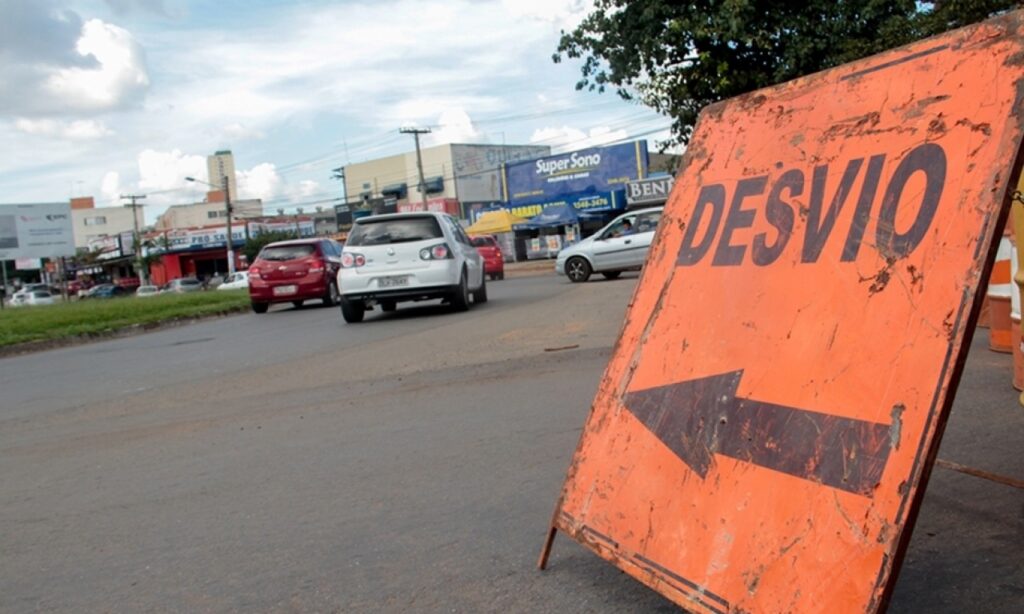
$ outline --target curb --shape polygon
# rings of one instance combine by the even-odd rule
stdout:
[[[0,359],[10,357],[32,353],[81,345],[94,342],[125,338],[172,328],[237,314],[249,311],[250,307],[246,305],[197,316],[180,317],[154,322],[132,325],[97,333],[18,343],[0,347]]]

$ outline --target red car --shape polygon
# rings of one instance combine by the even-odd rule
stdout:
[[[483,259],[484,263],[484,272],[493,280],[504,279],[504,261],[502,251],[495,237],[488,235],[479,235],[471,238],[471,242]]]
[[[249,289],[252,310],[257,313],[265,313],[271,303],[290,302],[297,307],[301,307],[305,300],[313,299],[322,301],[324,306],[333,306],[339,303],[340,295],[337,285],[337,272],[340,267],[341,245],[330,239],[319,238],[277,242],[266,245],[248,269]]]

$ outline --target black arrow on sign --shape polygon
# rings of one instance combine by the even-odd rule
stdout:
[[[704,478],[711,464],[713,455],[718,454],[850,492],[871,497],[885,467],[890,449],[890,426],[748,399],[736,398],[736,391],[744,371],[740,370],[628,393],[624,400],[626,408],[693,470]]]

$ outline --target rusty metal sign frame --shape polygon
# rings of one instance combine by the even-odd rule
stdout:
[[[1016,11],[991,20],[903,47],[798,81],[840,74],[839,81],[858,79],[969,43],[976,44],[986,37],[1010,41],[1017,51],[1002,66],[1014,65],[1016,124],[1006,117],[1006,130],[1013,150],[993,152],[1007,154],[1007,166],[996,172],[991,200],[982,216],[981,231],[972,256],[974,276],[963,283],[962,297],[951,313],[949,338],[920,438],[912,442],[917,446],[891,529],[898,533],[881,560],[869,599],[863,605],[866,612],[886,610],[918,514],[964,367],[984,296],[980,280],[988,279],[998,246],[997,236],[1005,224],[1024,161],[1024,68],[1024,13]],[[569,514],[563,505],[588,438],[589,428],[598,415],[598,400],[611,389],[604,380],[578,443],[566,482],[555,508],[538,562],[539,569],[546,568],[556,532],[563,531],[627,573],[682,606],[695,611],[720,613],[746,610],[702,584],[683,577],[637,551],[622,552],[616,535],[599,531]],[[692,399],[715,394],[716,412],[754,406],[761,416],[795,409],[751,399],[737,398],[735,393],[743,374],[739,371],[686,382],[670,390],[633,390],[619,389],[622,403],[632,394],[630,412],[653,432],[674,419],[657,408],[669,402],[697,404]],[[714,153],[705,149],[706,133],[728,105],[770,105],[774,96],[793,84],[784,84],[707,107],[702,113],[665,213],[683,213],[690,203],[678,203],[684,184],[702,171],[693,169]],[[696,453],[685,439],[698,426],[674,424],[676,435],[682,434],[683,443],[661,440],[698,475],[703,475],[711,460]],[[604,379],[609,377],[616,355],[629,349],[623,346],[631,318],[654,320],[655,312],[633,314],[639,294],[657,285],[649,267],[645,267]],[[827,474],[809,476],[824,486],[855,493],[878,475],[869,466],[860,484],[830,483]],[[873,442],[881,432],[876,424],[850,420],[843,423],[844,432],[854,432],[866,442]],[[759,463],[748,447],[733,452],[717,448],[718,453]],[[668,232],[663,225],[658,232],[649,260],[654,260]],[[878,444],[875,448],[884,471],[886,447]],[[771,468],[794,476],[802,468]],[[998,147],[1001,125],[997,125],[994,148]],[[808,420],[829,419],[816,414]],[[873,173],[868,161],[867,176]]]

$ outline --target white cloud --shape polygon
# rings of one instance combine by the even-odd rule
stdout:
[[[624,129],[614,130],[606,126],[593,127],[587,132],[568,126],[560,127],[547,127],[535,130],[530,139],[532,144],[550,145],[554,152],[568,151],[603,145],[615,142],[620,142],[628,139],[629,135]]]
[[[265,134],[261,131],[238,122],[234,122],[224,126],[221,132],[221,137],[226,140],[231,142],[247,140],[257,140],[265,138]]]
[[[101,185],[102,201],[115,201],[119,200],[121,194],[125,192],[121,187],[120,174],[115,171],[109,171],[104,175]]]
[[[93,140],[114,134],[103,122],[94,120],[80,120],[68,121],[49,119],[40,119],[36,120],[25,118],[19,118],[14,124],[16,129],[27,134],[55,138],[73,140]]]
[[[270,163],[261,163],[249,170],[236,171],[239,194],[240,198],[259,198],[265,201],[269,201],[282,194],[283,190],[283,180],[277,172],[275,164]]]
[[[476,128],[467,112],[462,107],[444,110],[437,119],[438,128],[432,131],[425,140],[427,146],[449,143],[478,143],[487,141],[486,136]]]
[[[76,45],[77,51],[82,57],[94,57],[99,66],[93,67],[72,67],[59,69],[47,79],[46,87],[51,95],[61,100],[65,109],[81,111],[102,111],[116,108],[140,96],[149,87],[149,78],[146,68],[143,50],[128,31],[97,19],[90,19],[82,26],[82,34]]]
[[[192,177],[202,180],[207,176],[206,156],[187,154],[183,154],[180,150],[162,151],[147,149],[138,154],[138,167],[139,179],[137,183],[138,190],[142,192],[167,192],[166,194],[154,195],[154,199],[148,200],[147,204],[167,204],[198,201],[211,187],[196,182],[188,182],[185,177]]]
[[[523,17],[552,24],[558,28],[568,30],[576,27],[593,8],[593,0],[502,0],[502,4],[506,11],[515,17]]]
[[[297,195],[304,198],[312,197],[320,192],[321,186],[319,182],[311,180],[304,180],[298,183]]]

